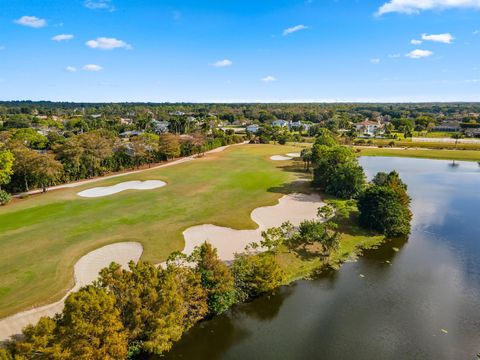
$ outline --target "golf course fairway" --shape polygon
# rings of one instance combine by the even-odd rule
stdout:
[[[275,204],[283,195],[292,191],[291,184],[306,174],[291,168],[301,169],[303,165],[297,158],[297,167],[292,167],[293,161],[271,161],[270,156],[301,151],[299,147],[275,145],[242,145],[231,147],[222,152],[214,153],[193,161],[105,180],[72,188],[58,190],[16,201],[0,210],[0,318],[37,306],[51,303],[62,298],[73,285],[73,265],[85,254],[108,244],[120,242],[140,242],[144,250],[142,259],[158,263],[165,260],[172,251],[184,249],[182,231],[195,225],[210,224],[238,229],[253,229],[257,226],[250,217],[251,211],[258,207]],[[105,197],[83,198],[76,193],[95,187],[105,187],[128,181],[141,181],[160,180],[168,184],[164,187],[143,191],[129,190]]]

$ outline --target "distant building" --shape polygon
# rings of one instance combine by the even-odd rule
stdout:
[[[152,120],[152,122],[151,123],[153,128],[156,133],[164,133],[168,132],[169,128],[169,122],[165,121]]]
[[[441,124],[436,126],[432,129],[432,131],[439,132],[457,132],[461,130],[460,123],[459,121],[445,121]]]
[[[373,136],[378,134],[384,126],[378,122],[370,121],[371,120],[367,120],[362,122],[355,124],[356,128],[356,131],[361,135]]]
[[[184,116],[185,114],[184,112],[180,111],[177,111],[173,112],[168,113],[172,116]]]
[[[127,138],[135,136],[138,136],[144,133],[141,131],[134,130],[132,131],[128,131],[120,133],[119,136],[123,138]]]
[[[250,133],[256,134],[259,130],[260,126],[256,124],[251,124],[253,125],[249,125],[246,127],[246,131]]]
[[[133,123],[133,120],[129,118],[120,118],[120,123],[124,125],[129,125]]]
[[[272,126],[277,127],[283,127],[281,128],[289,126],[289,122],[285,120],[279,119],[277,120],[276,120],[272,122]]]
[[[470,129],[465,129],[465,136],[470,137],[480,137],[480,128],[468,128]]]

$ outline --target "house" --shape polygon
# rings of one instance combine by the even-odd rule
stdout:
[[[437,132],[457,132],[461,130],[460,123],[459,121],[444,121],[439,125],[435,126],[432,130],[432,131]]]
[[[356,128],[356,130],[359,134],[369,136],[374,136],[381,132],[383,128],[383,125],[378,122],[367,120],[362,122],[355,124]]]
[[[168,113],[172,116],[184,116],[185,114],[184,112],[180,111],[177,111],[173,112]]]
[[[169,122],[165,121],[152,120],[151,123],[151,124],[153,128],[156,133],[164,133],[168,132],[169,128]]]
[[[470,129],[465,129],[464,134],[465,132],[465,136],[470,137],[480,137],[480,128],[468,128]]]
[[[256,134],[258,131],[260,127],[259,125],[255,124],[251,124],[246,127],[246,131],[249,133]]]
[[[124,125],[129,125],[133,123],[133,120],[129,118],[120,118],[120,123]]]
[[[128,131],[120,133],[119,136],[122,138],[126,138],[135,136],[139,136],[139,135],[143,134],[143,131],[139,131],[133,130],[135,131]]]
[[[276,120],[272,122],[272,126],[277,127],[287,127],[289,124],[289,122],[285,120],[279,119],[277,120]]]

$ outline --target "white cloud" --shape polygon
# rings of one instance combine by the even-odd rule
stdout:
[[[269,75],[270,76],[267,76],[261,79],[262,82],[266,82],[266,83],[270,82],[274,82],[278,80],[278,79],[273,76]]]
[[[94,10],[102,10],[115,11],[115,8],[111,0],[87,0],[84,2],[84,6],[89,9]]]
[[[22,16],[22,17],[14,21],[16,22],[14,23],[24,26],[35,28],[41,28],[46,26],[48,22],[44,19],[39,18],[35,16]]]
[[[480,9],[480,0],[390,0],[382,5],[377,11],[376,15],[380,16],[387,13],[417,14],[422,11],[433,10],[438,9],[443,10],[443,9],[466,8]]]
[[[70,40],[74,38],[74,35],[68,34],[60,34],[51,38],[51,40],[59,42],[62,41]]]
[[[95,40],[90,40],[86,42],[86,45],[91,48],[95,49],[108,50],[112,50],[118,48],[132,49],[131,45],[122,40],[116,39],[114,38],[100,37]]]
[[[77,68],[73,66],[67,66],[65,69],[65,71],[70,72],[76,72],[77,70]]]
[[[473,35],[477,35],[480,34],[480,31],[478,30],[474,30],[473,33]]]
[[[297,25],[286,29],[283,31],[283,35],[286,36],[293,33],[303,30],[309,29],[310,28],[304,25]]]
[[[373,64],[378,64],[382,61],[378,58],[373,58],[369,60],[371,61],[370,62]]]
[[[101,66],[93,64],[90,64],[83,66],[83,70],[87,71],[91,71],[96,72],[101,71],[103,68]]]
[[[400,58],[401,56],[401,54],[395,53],[397,54],[391,54],[387,56],[390,58]]]
[[[422,40],[413,39],[409,42],[414,45],[418,45],[422,44]]]
[[[433,53],[433,52],[428,50],[416,49],[405,55],[408,57],[414,59],[418,59],[428,57],[434,54]]]
[[[422,39],[426,41],[440,42],[442,43],[451,44],[454,39],[454,38],[450,33],[436,34],[428,34],[424,33],[423,35],[422,33]]]
[[[232,61],[228,59],[223,59],[225,60],[220,60],[210,64],[211,66],[219,68],[224,67],[228,67],[232,65],[233,65],[233,63]]]

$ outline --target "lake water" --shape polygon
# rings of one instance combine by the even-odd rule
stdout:
[[[237,306],[229,313],[198,325],[187,334],[165,358],[170,359],[343,359],[436,359],[461,360],[475,359],[480,350],[480,166],[476,163],[397,158],[365,157],[360,160],[369,177],[380,171],[397,170],[409,187],[414,215],[412,234],[408,241],[388,243],[375,250],[369,250],[356,263],[347,263],[338,271],[329,271],[313,281],[301,281],[280,289],[276,295],[260,298],[250,303]]]

